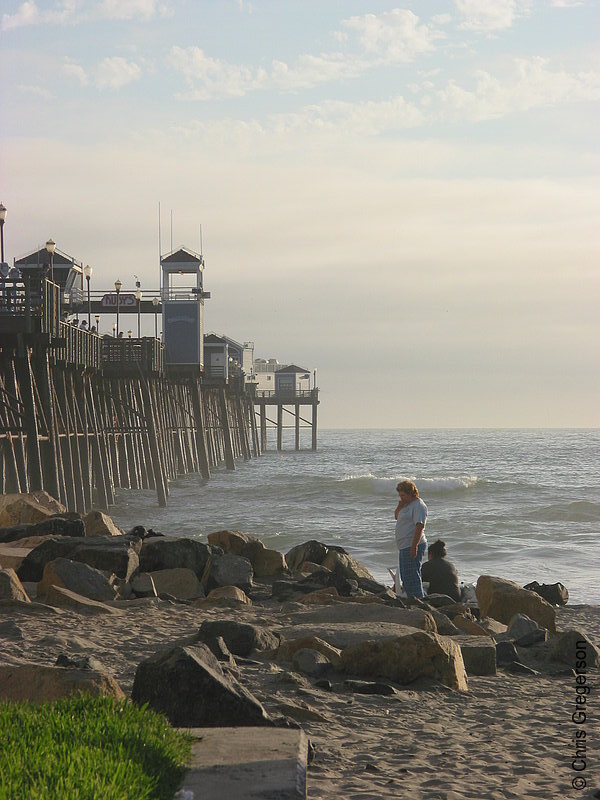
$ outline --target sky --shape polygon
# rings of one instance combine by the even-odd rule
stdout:
[[[600,421],[600,184],[599,179],[600,5],[598,0],[408,0],[69,0],[58,2],[3,0],[0,13],[0,200],[6,207],[5,256],[9,263],[53,238],[60,250],[93,267],[92,289],[108,289],[119,277],[126,291],[139,278],[147,295],[157,288],[159,255],[184,245],[205,257],[205,330],[255,343],[255,355],[318,370],[320,427],[597,427]]]

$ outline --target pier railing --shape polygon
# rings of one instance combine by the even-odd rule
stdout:
[[[131,371],[132,367],[136,369],[140,367],[143,372],[163,373],[163,356],[164,348],[159,340],[148,337],[137,339],[123,339],[106,336],[101,339],[102,345],[102,368],[113,373],[121,373]]]
[[[318,389],[304,390],[295,390],[256,390],[255,395],[256,400],[261,398],[271,400],[277,400],[281,402],[294,402],[297,400],[316,400],[318,397]]]

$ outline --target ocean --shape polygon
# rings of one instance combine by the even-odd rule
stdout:
[[[397,554],[394,542],[395,485],[402,477],[414,480],[429,511],[426,534],[430,543],[441,537],[463,583],[474,583],[482,573],[499,576],[524,584],[535,580],[541,583],[562,582],[568,589],[571,603],[600,603],[600,429],[402,430],[319,430],[318,451],[310,451],[309,430],[299,452],[293,449],[293,431],[284,431],[284,452],[277,452],[274,441],[269,440],[269,449],[258,459],[237,462],[235,473],[219,467],[206,482],[198,475],[188,475],[171,484],[168,508],[158,508],[154,491],[120,491],[110,513],[117,524],[128,530],[138,523],[168,535],[196,537],[205,542],[208,532],[223,529],[241,530],[262,539],[266,546],[285,552],[308,539],[341,546],[364,563],[378,580],[391,586],[388,568],[396,568]]]

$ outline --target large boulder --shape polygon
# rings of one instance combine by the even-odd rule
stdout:
[[[222,549],[214,546],[205,544],[195,539],[166,537],[152,537],[144,539],[141,549],[139,568],[141,572],[153,572],[166,569],[181,568],[188,568],[194,571],[200,581],[204,583],[214,556],[222,554]]]
[[[280,640],[278,636],[267,629],[256,625],[241,623],[231,620],[208,621],[203,622],[196,637],[197,641],[206,642],[210,639],[214,639],[221,636],[230,652],[237,656],[246,657],[253,653],[278,648]]]
[[[35,523],[40,522],[50,516],[66,512],[66,508],[44,491],[38,491],[27,494],[12,493],[0,496],[0,527],[9,527],[25,523]]]
[[[436,680],[453,689],[464,691],[468,688],[465,668],[460,648],[453,640],[423,631],[409,631],[403,635],[379,640],[366,640],[350,645],[342,650],[341,656],[342,666],[346,673],[364,678],[386,678],[400,684],[408,684],[422,677]]]
[[[138,555],[142,542],[129,536],[120,536],[108,537],[100,536],[80,538],[64,537],[52,537],[33,549],[23,561],[18,570],[18,575],[22,581],[39,582],[42,578],[44,568],[47,563],[61,557],[85,563],[100,570],[107,571],[127,580],[137,571],[139,564]]]
[[[132,579],[132,587],[135,594],[139,596],[158,596],[167,594],[178,599],[191,600],[204,596],[204,591],[196,574],[193,570],[186,568],[173,568],[147,573],[140,573]]]
[[[333,549],[330,549],[321,563],[322,566],[346,578],[355,580],[364,579],[374,581],[373,576],[362,563],[347,553],[343,553]]]
[[[592,642],[587,634],[578,630],[571,629],[562,633],[553,640],[550,655],[552,660],[567,664],[577,671],[587,672],[587,670],[600,666],[600,651]]]
[[[42,578],[37,587],[37,599],[43,599],[46,595],[50,586],[65,588],[85,597],[101,602],[115,600],[117,592],[115,587],[105,573],[92,567],[87,564],[63,558],[58,558],[45,565]]]
[[[0,529],[0,542],[5,543],[30,539],[34,537],[62,536],[81,537],[85,536],[85,527],[82,518],[77,514],[68,514],[48,516],[41,521],[34,523],[21,523],[13,527]]]
[[[240,531],[224,530],[208,533],[207,539],[209,544],[221,548],[224,553],[229,553],[235,555],[243,555],[244,548],[252,541],[259,541],[258,539]]]
[[[132,700],[139,704],[147,703],[154,709],[166,715],[172,725],[179,727],[234,727],[263,726],[273,724],[259,701],[231,676],[226,675],[218,661],[206,645],[199,644],[194,646],[178,647],[160,652],[140,663],[136,671],[132,692]]]
[[[568,604],[569,594],[567,589],[563,584],[559,582],[552,584],[540,584],[536,581],[523,586],[527,590],[534,591],[549,603],[556,606],[562,606]]]
[[[121,610],[105,604],[105,603],[93,600],[63,587],[50,585],[47,589],[45,597],[45,602],[49,605],[59,608],[67,608],[80,613],[85,613],[118,616],[124,614]]]
[[[86,536],[116,536],[123,535],[123,531],[118,527],[110,517],[101,511],[90,511],[84,518]]]
[[[536,593],[522,588],[514,582],[502,578],[486,575],[478,577],[476,590],[481,616],[489,616],[503,623],[508,625],[514,615],[519,613],[524,614],[551,632],[556,632],[556,612],[554,608]]]
[[[112,675],[103,671],[84,669],[73,669],[35,664],[20,664],[16,665],[0,665],[0,701],[41,703],[50,702],[81,693],[110,696],[122,700],[125,695]]]
[[[433,632],[437,632],[435,621],[431,613],[422,609],[395,607],[377,603],[357,604],[337,604],[295,612],[289,616],[294,625],[303,626],[326,624],[332,623],[363,624],[380,623],[402,625]]]
[[[227,554],[241,556],[249,560],[257,578],[271,577],[287,572],[287,566],[284,555],[278,551],[266,548],[263,542],[257,538],[239,531],[222,530],[210,533],[207,537],[209,544],[219,547]]]
[[[321,564],[327,554],[328,550],[327,546],[315,540],[311,540],[307,542],[293,547],[285,556],[286,563],[292,572],[299,570],[304,562],[310,562],[314,564]]]
[[[18,577],[14,569],[10,568],[0,569],[0,600],[17,600],[26,602],[30,602],[30,598]]]
[[[211,589],[224,586],[237,586],[248,593],[252,588],[254,572],[250,561],[242,556],[226,553],[222,555],[217,555],[212,559],[207,579],[207,588]]]
[[[467,675],[495,675],[497,666],[496,655],[496,646],[494,641],[489,637],[485,637],[478,635],[460,635],[452,638],[460,647]]]

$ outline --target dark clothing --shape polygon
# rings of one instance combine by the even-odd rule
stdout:
[[[444,594],[459,602],[461,598],[458,575],[455,566],[450,562],[444,558],[433,558],[423,563],[421,570],[422,580],[429,583],[428,594]]]

